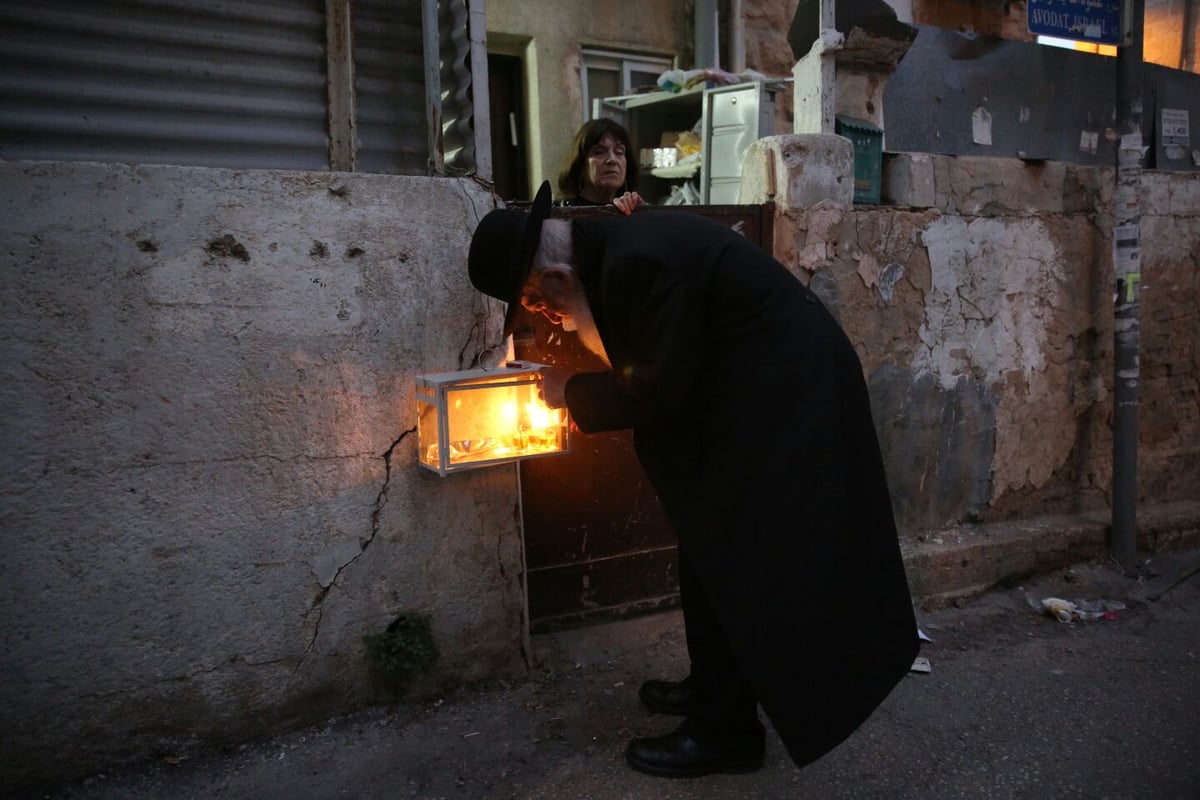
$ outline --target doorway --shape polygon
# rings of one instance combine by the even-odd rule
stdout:
[[[488,65],[490,128],[493,153],[493,178],[496,193],[504,200],[525,199],[530,198],[526,150],[527,126],[527,113],[524,107],[524,67],[521,57],[488,53]]]

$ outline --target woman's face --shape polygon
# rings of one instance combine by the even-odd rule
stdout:
[[[595,202],[606,203],[611,202],[614,197],[625,186],[626,170],[626,151],[624,145],[607,133],[600,141],[591,147],[587,154],[587,168],[584,174],[582,196]]]

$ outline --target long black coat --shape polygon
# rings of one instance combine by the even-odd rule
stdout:
[[[910,668],[919,644],[888,491],[860,362],[845,334],[820,301],[779,263],[726,227],[694,214],[653,211],[625,217],[573,221],[577,264],[612,370],[574,375],[566,385],[567,408],[585,433],[633,427],[636,452],[737,655],[740,668],[796,764],[804,765],[833,748],[865,720]]]

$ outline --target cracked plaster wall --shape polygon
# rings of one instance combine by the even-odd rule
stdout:
[[[445,663],[424,687],[519,669],[522,586],[514,471],[496,468],[441,479],[415,466],[412,377],[463,366],[497,338],[500,308],[471,291],[462,270],[469,233],[492,199],[468,181],[109,165],[0,163],[4,319],[2,526],[7,558],[0,592],[6,780],[36,768],[80,771],[147,754],[258,735],[393,696],[367,669],[359,641],[406,609],[431,612]],[[757,145],[747,165],[748,200],[774,186],[777,254],[838,313],[864,359],[901,524],[909,534],[953,520],[1057,511],[1105,502],[1110,466],[1111,303],[1105,233],[1111,176],[1105,171],[999,160],[904,156],[885,181],[925,200],[875,208],[851,206],[848,142],[776,136]],[[1141,493],[1146,500],[1191,499],[1200,480],[1200,192],[1195,175],[1147,173],[1143,218]]]
[[[1144,449],[1139,456],[1139,470],[1162,486],[1161,491],[1192,499],[1200,498],[1200,456],[1196,453],[1200,446],[1200,195],[1196,173],[1148,173],[1143,202],[1142,227],[1142,308],[1141,312],[1139,437]]]
[[[855,341],[867,375],[901,530],[909,534],[959,522],[1106,508],[1111,482],[1112,303],[1108,246],[1112,174],[1110,170],[999,159],[887,154],[884,173],[885,206],[853,206],[846,195],[847,155],[833,137],[797,135],[764,139],[754,145],[744,170],[743,202],[776,201],[775,254],[826,301]],[[1185,173],[1144,173],[1139,490],[1142,501],[1193,500],[1200,481],[1200,291],[1197,278],[1200,243],[1200,180]]]
[[[1,524],[6,557],[0,599],[5,648],[0,663],[6,783],[48,769],[57,779],[131,758],[260,735],[389,699],[396,691],[368,668],[361,641],[406,611],[429,612],[443,658],[438,671],[411,690],[522,670],[523,581],[514,468],[495,468],[443,478],[417,467],[413,377],[468,366],[474,354],[497,340],[502,308],[471,289],[464,268],[469,235],[493,197],[470,181],[384,176],[85,164],[0,163],[3,320]]]

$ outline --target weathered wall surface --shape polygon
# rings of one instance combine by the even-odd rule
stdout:
[[[498,331],[502,309],[470,288],[464,268],[469,235],[493,198],[469,181],[381,176],[53,163],[0,163],[2,339],[0,521],[5,552],[1,589],[0,722],[4,729],[1,785],[40,772],[61,779],[129,757],[177,751],[188,743],[231,741],[315,720],[394,696],[395,688],[369,667],[361,640],[408,612],[430,614],[442,658],[439,669],[412,690],[522,669],[523,580],[515,469],[494,467],[443,479],[416,466],[414,375],[464,367]]]
[[[1143,448],[1139,456],[1140,484],[1145,492],[1200,500],[1200,303],[1200,181],[1195,173],[1147,172],[1142,210],[1142,303],[1141,307],[1139,440]]]
[[[745,67],[772,77],[789,77],[797,59],[788,41],[788,35],[799,0],[743,0],[743,24]],[[789,131],[793,129],[793,100],[791,92],[779,92],[776,97],[776,131]]]
[[[743,0],[744,32],[745,40],[744,45],[746,66],[772,76],[788,76],[796,59],[787,38],[799,0]]]
[[[369,668],[360,640],[407,612],[431,613],[443,662],[413,690],[522,670],[524,592],[515,469],[495,468],[442,478],[416,467],[412,385],[415,374],[471,366],[476,353],[497,342],[501,308],[472,290],[462,268],[470,233],[493,199],[470,180],[82,164],[0,163],[3,433],[0,526],[6,550],[0,597],[4,782],[40,773],[60,779],[129,758],[260,735],[393,697],[395,689]],[[870,382],[896,505],[906,538],[963,519],[1010,519],[1104,507],[1110,482],[1111,314],[1108,171],[1002,159],[889,156],[884,183],[891,206],[852,206],[852,146],[842,137],[785,136],[758,142],[747,163],[745,200],[776,199],[776,252],[837,312],[858,348]],[[1140,484],[1143,501],[1194,500],[1200,472],[1200,184],[1194,173],[1145,173]]]
[[[1053,163],[1030,164],[1014,159],[961,158],[901,154],[888,156],[883,183],[895,206],[851,206],[843,162],[850,158],[849,142],[836,137],[792,136],[760,140],[748,158],[742,200],[760,201],[773,192],[782,217],[776,223],[776,254],[825,299],[856,343],[869,379],[900,526],[908,534],[962,521],[1081,511],[1105,507],[1111,483],[1112,291],[1108,234],[1112,171]],[[1142,500],[1153,502],[1194,499],[1200,482],[1200,311],[1200,181],[1178,173],[1147,172],[1143,222],[1142,372],[1139,483]]]

